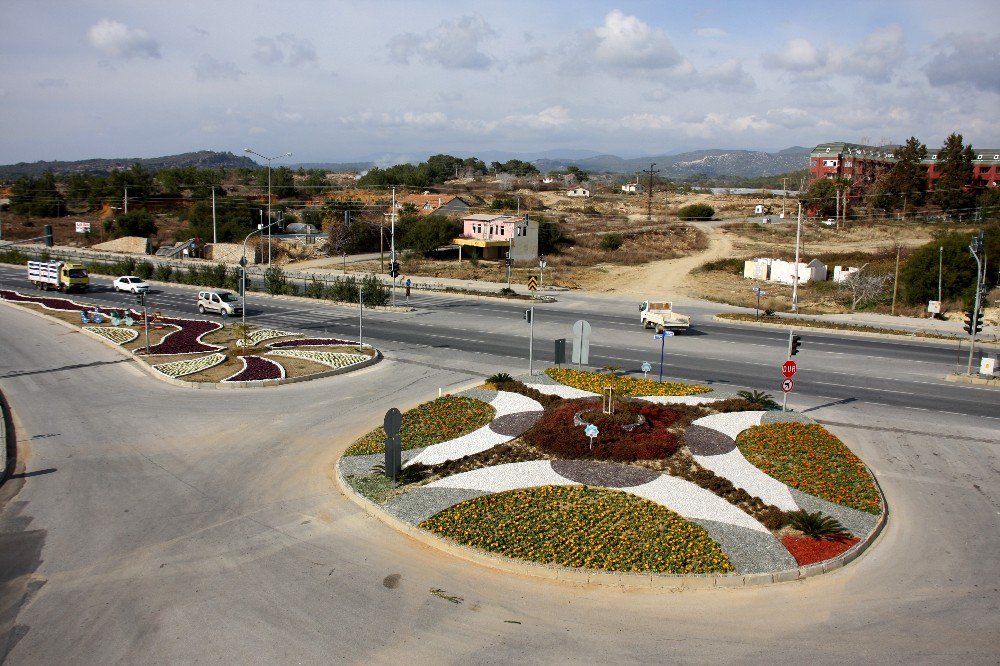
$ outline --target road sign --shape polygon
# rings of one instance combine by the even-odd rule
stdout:
[[[782,383],[782,389],[784,393],[787,393],[793,390],[793,380],[790,378],[785,378]]]
[[[754,287],[753,286],[752,291],[761,295],[767,294],[766,293],[766,291],[759,287]]]
[[[533,292],[538,289],[538,279],[533,275],[528,278],[527,285],[528,289]]]
[[[666,337],[670,337],[676,334],[672,331],[665,330],[658,333],[654,334],[654,340],[661,340]]]
[[[647,373],[651,371],[652,367],[650,363],[648,361],[644,361],[641,366],[641,370],[645,373]]]
[[[782,368],[782,373],[786,378],[790,379],[796,374],[797,370],[797,365],[795,361],[791,360],[788,360],[783,363]]]
[[[589,364],[589,338],[591,327],[587,321],[583,320],[578,320],[573,327],[573,332],[574,336],[573,343],[572,362],[581,365]]]

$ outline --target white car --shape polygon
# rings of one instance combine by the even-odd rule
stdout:
[[[823,224],[827,226],[835,226],[836,224],[836,219],[832,218],[829,218],[821,222]]]
[[[205,291],[199,292],[198,301],[198,309],[201,314],[205,314],[208,311],[215,312],[221,315],[224,313],[228,316],[241,315],[243,311],[243,301],[236,295],[230,292],[222,291]]]
[[[136,294],[148,292],[150,287],[143,279],[135,276],[121,276],[116,279],[113,284],[115,291],[120,292],[128,292]]]

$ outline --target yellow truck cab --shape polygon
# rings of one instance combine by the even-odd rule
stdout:
[[[42,262],[38,261],[28,261],[28,279],[36,288],[45,290],[54,289],[67,292],[73,290],[86,291],[89,286],[89,274],[82,264],[69,262],[55,261]]]

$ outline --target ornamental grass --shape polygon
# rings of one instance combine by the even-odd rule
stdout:
[[[725,573],[735,570],[724,552],[702,527],[688,521],[661,505],[624,492],[576,486],[543,486],[488,495],[457,504],[422,522],[421,527],[466,545],[510,557],[539,563],[615,572],[649,572],[677,574]]]
[[[406,450],[428,446],[456,438],[474,431],[490,423],[495,417],[495,410],[490,404],[472,398],[455,396],[443,396],[412,409],[403,414],[402,425],[400,433],[402,450]],[[386,435],[383,427],[380,426],[359,439],[346,450],[345,455],[363,455],[383,453]]]
[[[737,447],[751,463],[766,473],[789,486],[831,502],[876,515],[880,512],[879,494],[865,465],[837,438],[820,425],[785,422],[750,427],[737,437]]]
[[[601,395],[607,386],[613,387],[616,396],[690,396],[710,392],[710,388],[703,386],[673,382],[660,383],[652,380],[595,372],[567,369],[547,368],[546,374],[559,383]]]

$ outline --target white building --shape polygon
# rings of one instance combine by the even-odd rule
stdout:
[[[827,266],[817,259],[815,259],[807,263],[798,262],[797,272],[799,284],[805,284],[811,281],[825,281],[827,277]],[[793,284],[796,273],[796,263],[776,259],[771,262],[769,281],[787,284]]]
[[[574,188],[567,191],[567,196],[572,197],[590,197],[590,190],[581,186],[578,186]]]
[[[629,182],[621,186],[621,191],[624,193],[633,194],[637,194],[639,191],[639,182]]]
[[[853,273],[860,271],[860,267],[843,267],[838,265],[833,268],[833,282],[843,282]]]

